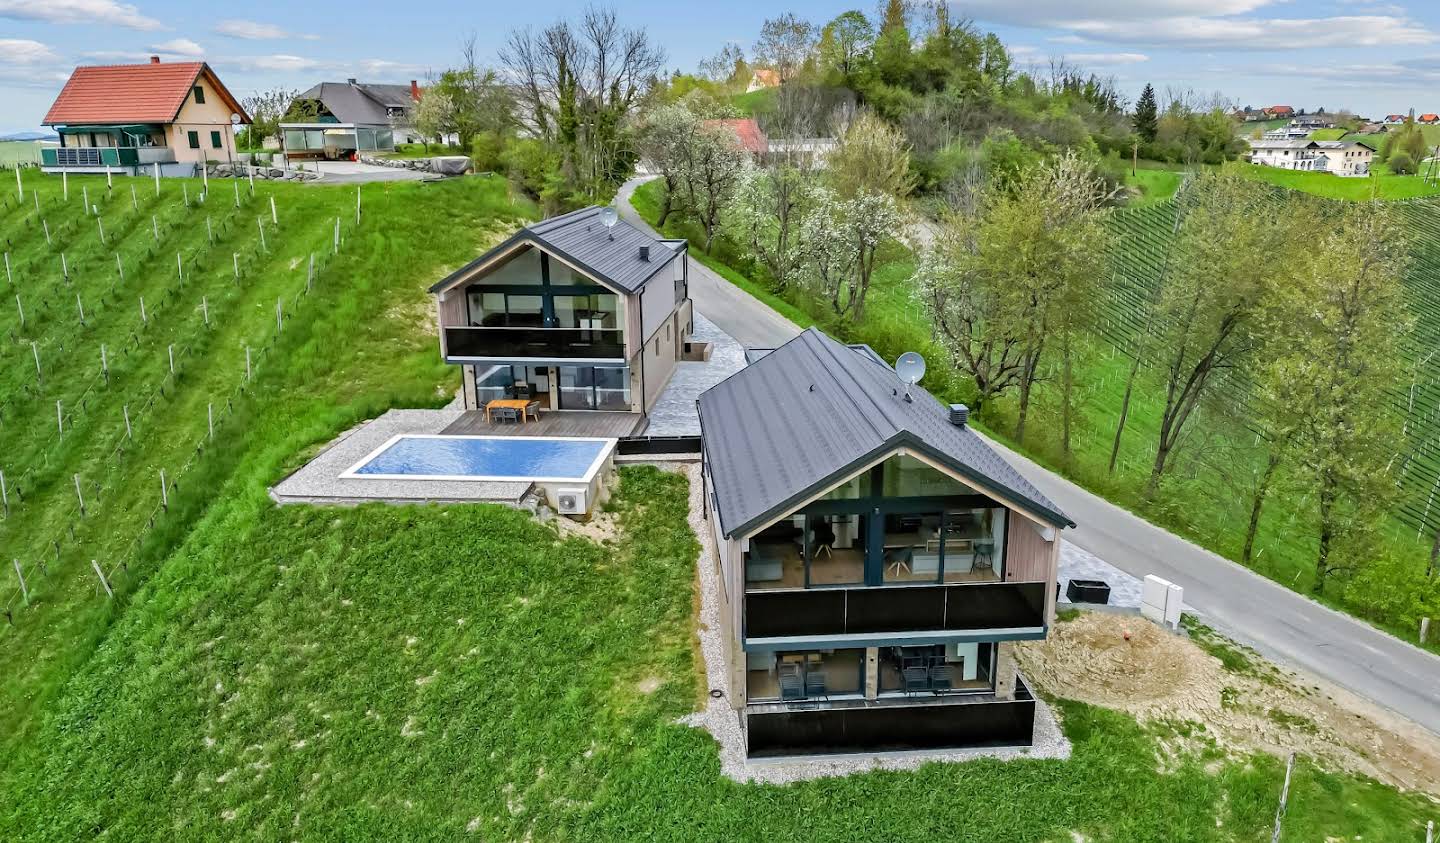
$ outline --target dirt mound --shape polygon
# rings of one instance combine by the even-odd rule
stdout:
[[[1194,750],[1199,740],[1213,740],[1223,749],[1242,752],[1264,751],[1281,757],[1295,750],[1327,765],[1440,796],[1440,738],[1416,725],[1353,694],[1313,679],[1282,671],[1238,649],[1229,666],[1188,638],[1166,631],[1139,617],[1087,612],[1075,620],[1056,625],[1047,640],[1022,644],[1019,657],[1027,678],[1037,687],[1057,696],[1128,712],[1144,723],[1200,723],[1205,730],[1178,729],[1163,742],[1172,753]]]

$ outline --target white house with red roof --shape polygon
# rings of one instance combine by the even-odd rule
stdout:
[[[235,158],[235,129],[251,122],[240,104],[205,62],[163,62],[153,56],[147,64],[76,67],[42,123],[59,133],[61,146],[42,150],[42,169],[48,172],[137,172],[159,165],[162,174],[188,176],[206,162],[233,162]]]

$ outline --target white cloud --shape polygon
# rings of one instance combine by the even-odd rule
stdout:
[[[220,22],[213,30],[218,34],[229,37],[248,40],[273,40],[297,38],[304,40],[320,40],[318,35],[292,33],[277,25],[241,19],[228,19]]]
[[[33,65],[59,60],[58,55],[47,45],[37,41],[25,39],[0,39],[0,64],[19,65]]]
[[[114,0],[0,0],[0,18],[34,21],[56,24],[106,24],[147,31],[165,29],[164,25],[159,21],[141,14],[137,7]]]
[[[180,55],[184,56],[199,57],[204,55],[204,48],[193,40],[182,38],[177,38],[158,44],[152,45],[148,48],[155,53]]]
[[[1063,57],[1069,62],[1084,65],[1098,65],[1102,66],[1138,64],[1149,61],[1149,56],[1141,53],[1127,52],[1066,53]]]
[[[397,79],[407,75],[417,76],[426,71],[423,65],[380,59],[320,59],[290,54],[261,55],[221,57],[211,61],[218,69],[242,72],[308,73],[325,74],[337,79],[354,77],[373,80],[379,78]]]
[[[1308,18],[1263,17],[1254,13],[1268,7],[1296,9],[1284,0],[1154,0],[1137,4],[1129,0],[1034,0],[1022,4],[1006,0],[979,0],[966,6],[966,12],[978,19],[1027,27],[1059,29],[1064,33],[1050,40],[1062,43],[1110,43],[1201,50],[1255,50],[1411,46],[1440,42],[1440,36],[1402,11],[1384,3],[1368,3],[1355,10],[1361,14]]]

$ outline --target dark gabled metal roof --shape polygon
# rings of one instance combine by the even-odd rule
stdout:
[[[970,429],[950,423],[949,409],[920,387],[907,388],[893,370],[870,353],[845,346],[812,327],[705,392],[697,400],[703,442],[722,531],[728,538],[743,534],[788,511],[821,490],[850,476],[861,465],[906,446],[922,453],[981,487],[1009,500],[1034,517],[1056,527],[1074,526],[1073,522]]]
[[[609,230],[599,220],[600,206],[592,206],[528,225],[494,248],[432,285],[429,292],[437,292],[449,286],[495,256],[508,250],[520,241],[528,241],[568,261],[591,275],[624,293],[632,294],[640,290],[656,274],[686,251],[673,244],[680,242],[656,239],[622,219]],[[640,258],[640,246],[650,246],[648,261]]]

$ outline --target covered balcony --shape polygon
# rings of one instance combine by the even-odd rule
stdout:
[[[446,362],[464,362],[477,359],[512,360],[518,359],[615,361],[623,364],[625,351],[623,331],[616,329],[585,329],[499,326],[445,327]]]

